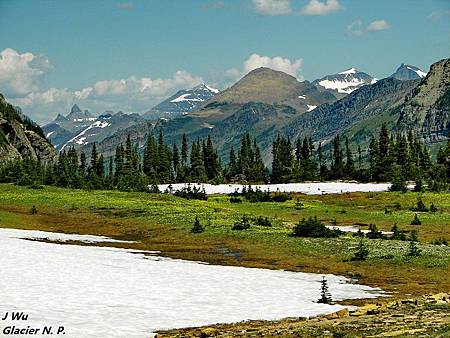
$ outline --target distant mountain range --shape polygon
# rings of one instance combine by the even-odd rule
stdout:
[[[417,67],[403,64],[389,77],[379,80],[354,68],[310,82],[306,81],[300,82],[296,78],[285,73],[267,68],[259,68],[250,72],[233,85],[221,92],[204,84],[188,90],[181,90],[142,115],[106,112],[98,117],[74,105],[67,116],[60,115],[43,129],[58,151],[73,145],[80,151],[90,154],[93,141],[106,157],[113,155],[117,145],[124,142],[128,134],[139,147],[143,147],[148,134],[163,130],[168,142],[179,142],[184,133],[189,139],[202,138],[210,135],[217,146],[222,157],[226,158],[232,146],[237,148],[243,134],[248,131],[255,137],[262,150],[264,160],[269,163],[271,156],[271,143],[278,133],[294,138],[307,136],[312,137],[312,141],[326,143],[338,133],[343,133],[348,136],[352,144],[367,143],[384,122],[394,131],[413,130],[430,142],[439,142],[448,136],[449,122],[448,104],[449,60],[442,60],[433,65],[428,75]]]
[[[110,111],[105,112],[99,116],[95,116],[87,110],[82,111],[75,103],[68,115],[64,116],[59,114],[54,121],[46,125],[42,128],[46,136],[54,145],[58,152],[73,146],[79,150],[83,145],[90,144],[101,141],[117,132],[118,130],[125,129],[140,122],[144,121],[144,118],[138,114],[126,114],[122,112],[115,113]]]
[[[366,73],[359,71],[354,68],[349,69],[344,71],[337,74],[332,75],[328,75],[320,79],[314,81],[313,83],[335,92],[337,93],[339,97],[342,97],[362,87],[362,86],[375,83],[378,80]]]
[[[204,84],[200,85],[188,90],[180,90],[175,94],[143,114],[144,118],[151,120],[162,118],[170,119],[185,115],[197,109],[206,101],[218,93],[220,91]]]

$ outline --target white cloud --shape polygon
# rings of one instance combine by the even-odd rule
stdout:
[[[290,4],[290,0],[252,0],[254,8],[256,12],[262,15],[267,15],[271,16],[280,15],[287,15],[293,13]]]
[[[371,22],[366,26],[368,27],[364,27],[363,23],[361,20],[357,20],[348,25],[346,29],[347,33],[351,35],[360,36],[364,35],[368,33],[379,32],[379,31],[388,30],[390,27],[389,23],[385,20],[375,20]]]
[[[8,48],[0,52],[0,92],[9,97],[12,98],[22,97],[38,89],[39,83],[43,76],[53,68],[49,61],[45,56],[37,55],[28,52],[26,53],[20,54],[13,49]]]
[[[310,0],[308,4],[303,7],[300,12],[303,15],[308,15],[317,16],[326,15],[332,13],[337,12],[343,9],[343,7],[338,0],[325,0],[322,2],[319,0]]]
[[[168,78],[156,78],[131,76],[125,79],[99,81],[90,86],[76,90],[70,90],[66,88],[53,88],[43,91],[34,91],[23,97],[10,100],[13,104],[20,106],[24,112],[40,122],[50,122],[58,113],[67,114],[71,106],[76,103],[95,113],[100,113],[106,110],[123,110],[129,112],[143,112],[149,109],[175,92],[180,89],[190,88],[203,82],[201,78],[190,74],[184,71],[178,71]]]
[[[298,77],[299,73],[302,63],[302,59],[292,60],[278,56],[273,58],[266,56],[261,56],[255,53],[250,56],[244,63],[244,68],[245,74],[257,68],[265,67],[284,72],[293,76]]]
[[[231,85],[249,72],[253,70],[261,67],[265,67],[284,72],[293,76],[302,81],[303,77],[300,73],[303,60],[300,58],[296,60],[292,60],[278,56],[272,58],[267,56],[262,56],[255,53],[250,55],[248,59],[244,61],[241,69],[233,68],[229,69],[225,72],[223,76],[226,80],[225,87]]]
[[[390,28],[390,25],[384,20],[375,20],[368,25],[367,30],[369,32],[374,32],[379,31],[386,30]]]

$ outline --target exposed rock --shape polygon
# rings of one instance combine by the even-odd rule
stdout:
[[[434,295],[426,295],[411,299],[396,301],[382,300],[377,303],[364,305],[349,313],[347,309],[341,310],[334,313],[308,319],[298,319],[294,321],[290,318],[277,321],[249,321],[232,324],[219,324],[207,327],[170,330],[158,332],[157,337],[186,337],[201,336],[202,332],[206,334],[211,334],[215,337],[273,337],[277,336],[286,337],[394,337],[421,337],[425,336],[442,337],[449,333],[450,323],[450,293],[441,293]]]
[[[30,120],[19,111],[4,100],[3,96],[0,95],[0,161],[3,162],[21,158],[29,158],[36,161],[40,161],[44,164],[48,164],[56,159],[56,153],[52,145],[45,138],[42,131],[35,123]],[[40,131],[41,135],[38,134]]]

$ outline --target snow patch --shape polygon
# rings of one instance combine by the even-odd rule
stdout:
[[[281,192],[295,192],[314,195],[354,192],[380,192],[387,191],[392,184],[386,183],[360,183],[338,182],[323,182],[319,183],[316,182],[312,183],[297,183],[258,185],[252,185],[253,189],[259,188],[264,191],[268,190],[272,192],[280,191]],[[232,184],[221,184],[217,185],[205,184],[191,184],[191,187],[204,188],[207,195],[208,194],[227,194],[235,192],[237,190],[241,191],[243,187],[248,187],[248,185]],[[188,186],[188,183],[179,183],[175,184],[171,184],[172,190],[176,191]],[[163,184],[158,186],[161,191],[165,191],[169,186],[169,184]]]
[[[299,95],[298,98],[301,99],[306,99],[306,96],[304,95]]]
[[[170,101],[170,102],[174,103],[178,102],[189,101],[201,102],[205,101],[203,99],[193,98],[186,98],[192,94],[184,94],[180,96]]]
[[[318,106],[314,105],[308,105],[307,103],[308,111],[308,112],[313,110]]]
[[[205,84],[204,86],[210,91],[216,94],[219,93],[219,90],[211,87]]]
[[[349,69],[339,73],[337,74],[354,74],[358,71],[356,69],[352,67],[352,68]]]
[[[140,251],[107,247],[63,245],[19,239],[46,236],[60,238],[63,234],[56,234],[0,228],[0,248],[2,271],[0,278],[1,301],[0,313],[25,310],[30,315],[26,325],[37,327],[44,325],[65,326],[67,337],[117,337],[140,338],[152,336],[152,332],[162,329],[198,326],[219,323],[230,323],[250,319],[276,320],[286,317],[305,317],[328,313],[343,309],[342,305],[319,304],[321,274],[315,274],[263,269],[212,265],[161,257]],[[325,274],[333,300],[372,298],[385,295],[380,289],[352,283],[348,278]],[[16,321],[4,320],[3,326],[17,325]]]
[[[50,131],[52,132],[47,133],[46,138],[50,137],[54,132],[55,131]]]
[[[349,94],[355,90],[360,86],[364,85],[365,81],[361,79],[355,78],[350,78],[343,81],[337,80],[330,80],[326,79],[319,82],[319,86],[320,85],[325,88],[329,89],[336,90],[340,93],[342,93]]]

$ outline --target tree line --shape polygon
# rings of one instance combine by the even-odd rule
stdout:
[[[89,157],[82,151],[79,155],[74,147],[60,153],[56,162],[45,166],[31,159],[16,160],[4,164],[0,169],[0,182],[13,182],[23,185],[36,185],[43,184],[64,187],[90,189],[117,189],[125,191],[148,191],[148,186],[164,183],[204,182],[217,183],[233,182],[250,183],[278,183],[297,182],[317,180],[321,181],[342,179],[363,181],[392,182],[392,190],[406,190],[406,181],[416,181],[416,190],[422,190],[425,182],[431,190],[443,190],[448,189],[450,174],[450,141],[439,149],[436,161],[432,160],[428,148],[411,133],[392,135],[383,124],[379,135],[373,137],[364,156],[360,146],[355,154],[350,147],[348,138],[337,135],[328,146],[326,151],[320,142],[316,147],[309,137],[300,138],[293,144],[289,138],[278,135],[272,145],[272,163],[270,171],[264,164],[261,151],[256,141],[247,132],[242,136],[239,149],[230,148],[228,161],[224,166],[210,136],[205,139],[196,139],[189,143],[184,134],[179,145],[168,145],[161,130],[157,137],[150,133],[142,151],[128,137],[125,143],[117,146],[114,156],[107,159],[97,151],[95,142]]]

